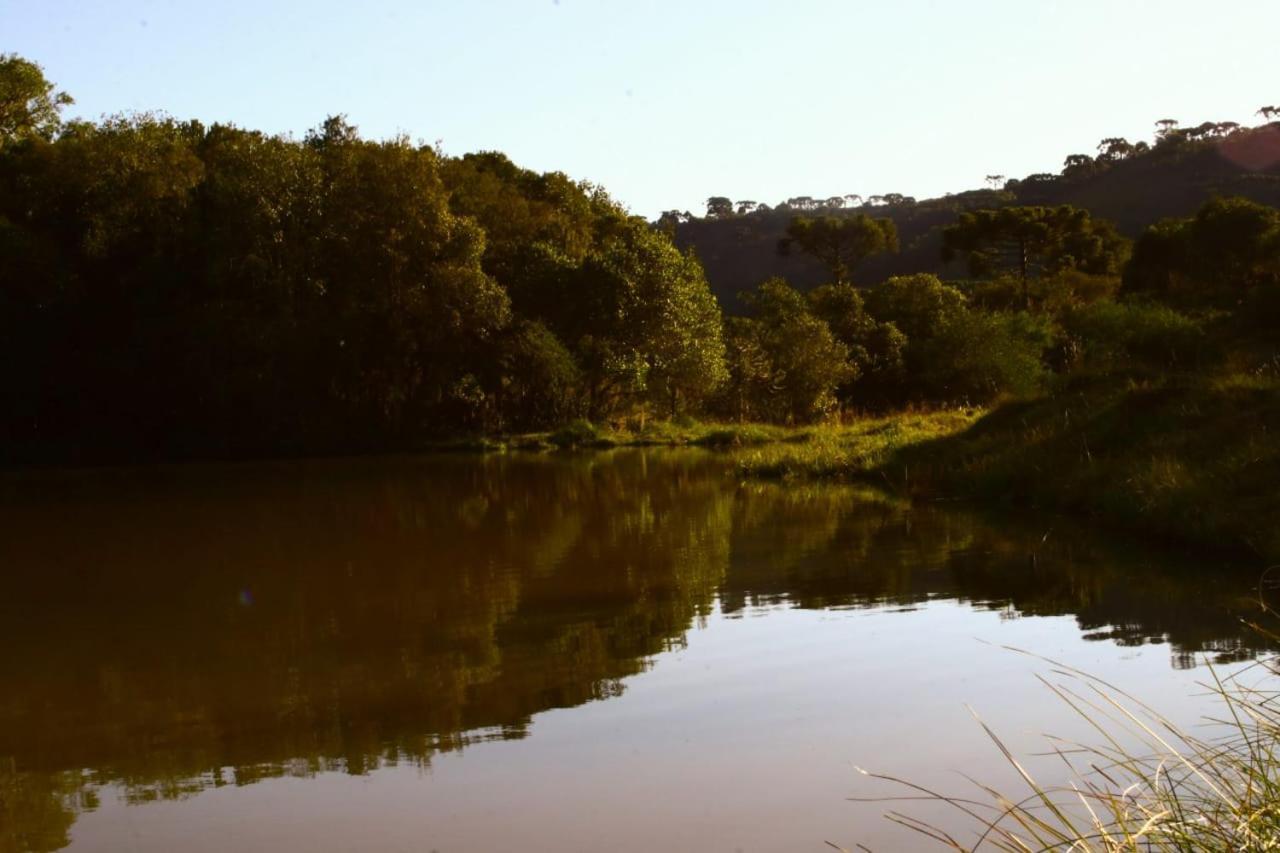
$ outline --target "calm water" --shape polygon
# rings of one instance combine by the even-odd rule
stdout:
[[[1230,662],[1258,652],[1238,620],[1247,611],[1255,576],[1100,541],[1058,519],[996,519],[953,511],[913,509],[848,488],[739,484],[727,458],[694,451],[621,451],[605,454],[360,460],[11,476],[0,483],[0,850],[106,850],[705,851],[824,850],[823,841],[901,851],[922,843],[879,817],[884,808],[846,800],[886,792],[853,771],[855,764],[966,792],[957,770],[1004,784],[1009,772],[964,707],[967,702],[1018,749],[1044,749],[1038,733],[1081,734],[1076,722],[1033,676],[1049,666],[1000,648],[1001,643],[1036,651],[1121,682],[1177,719],[1194,722],[1207,708],[1192,685],[1206,676],[1201,653]]]

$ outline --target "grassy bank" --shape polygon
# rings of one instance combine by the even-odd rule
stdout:
[[[502,436],[478,436],[433,443],[422,448],[428,450],[490,451],[572,449],[604,449],[616,447],[668,446],[672,447],[689,446],[722,449],[778,444],[794,445],[807,442],[824,428],[794,428],[768,424],[741,424],[697,421],[692,419],[679,419],[672,421],[651,419],[642,424],[617,427],[592,424],[581,419],[554,431],[517,434]]]
[[[1007,403],[977,417],[956,413],[890,418],[824,434],[804,445],[767,447],[745,455],[740,463],[743,475],[769,477],[822,477],[872,480],[914,497],[1002,501],[1090,516],[1102,523],[1189,544],[1280,559],[1280,382],[1265,376],[1219,378],[1201,376],[1181,379],[1082,378],[1039,400]]]
[[[909,473],[895,472],[895,460],[907,449],[957,435],[973,427],[986,412],[978,409],[960,409],[923,413],[906,413],[885,417],[863,419],[846,425],[817,427],[808,432],[806,440],[765,444],[742,454],[739,460],[739,470],[746,476],[779,479],[871,479],[883,485],[890,484],[897,488],[905,478],[909,482]]]
[[[465,440],[434,445],[429,449],[534,450],[636,446],[692,446],[739,449],[738,470],[743,477],[792,480],[829,479],[869,482],[915,499],[972,500],[1067,512],[1116,528],[1186,544],[1280,561],[1280,375],[1235,373],[1142,378],[1134,376],[1080,376],[1038,399],[1008,402],[989,409],[959,409],[862,419],[848,424],[792,428],[773,425],[654,420],[627,428],[600,427],[579,421],[554,432]]]

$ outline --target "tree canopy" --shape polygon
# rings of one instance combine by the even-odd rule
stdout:
[[[1003,272],[1016,274],[1022,285],[1026,302],[1030,303],[1028,281],[1043,274],[1072,269],[1095,274],[1117,274],[1128,254],[1128,242],[1118,234],[1110,223],[1092,219],[1087,211],[1064,205],[1056,207],[1007,207],[962,213],[956,223],[943,229],[943,259],[949,261],[957,257],[966,258],[971,275],[984,276]]]
[[[520,168],[495,151],[450,158],[403,138],[370,142],[340,115],[328,118],[301,140],[147,114],[54,126],[55,112],[33,108],[13,119],[12,103],[66,103],[41,77],[6,103],[6,139],[22,141],[0,147],[0,434],[6,455],[22,459],[76,452],[84,457],[291,452],[406,446],[453,430],[542,429],[585,415],[608,420],[650,408],[667,413],[701,402],[726,377],[720,311],[696,258],[675,248],[667,234],[628,214],[595,185]],[[35,65],[7,57],[6,78],[28,79]]]
[[[780,254],[788,254],[794,246],[817,259],[826,267],[835,282],[840,283],[849,281],[853,270],[859,262],[870,256],[884,252],[896,252],[898,248],[897,227],[891,219],[874,219],[863,214],[846,217],[823,216],[814,218],[794,217],[786,229],[786,236],[777,244]]]
[[[1236,197],[1213,199],[1190,218],[1163,220],[1145,231],[1135,243],[1132,260],[1126,271],[1124,281],[1126,290],[1176,298],[1183,301],[1230,299],[1251,288],[1280,282],[1280,210]]]
[[[73,103],[73,98],[57,89],[45,78],[42,67],[15,54],[0,54],[0,147],[25,137],[51,138],[61,125],[61,108]]]

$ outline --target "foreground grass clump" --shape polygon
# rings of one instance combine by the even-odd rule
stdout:
[[[1061,785],[1041,785],[986,724],[984,729],[1021,778],[1026,790],[1013,795],[975,781],[979,797],[945,795],[891,776],[862,772],[869,777],[907,787],[911,796],[865,799],[875,802],[932,801],[954,807],[973,828],[971,840],[897,810],[888,812],[886,817],[953,850],[1063,850],[1106,853],[1149,851],[1268,851],[1280,848],[1280,690],[1245,682],[1263,663],[1224,679],[1212,667],[1206,687],[1218,700],[1219,716],[1207,721],[1207,735],[1195,736],[1120,689],[1079,670],[1049,660],[1062,682],[1041,681],[1098,733],[1100,744],[1088,745],[1049,737],[1051,753],[1068,768],[1069,781]]]
[[[982,410],[966,409],[917,414],[907,414],[861,420],[847,425],[817,427],[810,431],[805,442],[772,444],[743,455],[738,462],[739,472],[745,476],[790,479],[807,478],[882,479],[882,469],[896,458],[897,453],[907,447],[954,435],[971,427],[982,414]]]

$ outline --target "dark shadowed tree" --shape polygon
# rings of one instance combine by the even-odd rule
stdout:
[[[710,218],[727,218],[733,216],[734,212],[734,206],[732,200],[727,197],[709,197],[706,201],[706,215]]]
[[[1188,302],[1234,300],[1244,291],[1260,285],[1280,284],[1280,210],[1240,198],[1213,199],[1202,207],[1193,218],[1163,220],[1145,231],[1135,243],[1132,258],[1125,271],[1124,289]]]
[[[849,376],[836,392],[842,404],[861,405],[884,402],[886,386],[901,378],[906,337],[892,322],[880,322],[867,311],[861,292],[849,283],[823,285],[807,294],[813,314],[825,322],[833,335],[848,351]]]
[[[795,217],[788,225],[785,236],[778,244],[778,252],[785,256],[795,247],[814,257],[826,267],[835,282],[848,282],[857,264],[867,257],[884,252],[897,252],[898,238],[896,226],[891,219],[874,219],[862,213],[849,217]]]
[[[781,279],[774,277],[742,297],[752,310],[751,318],[739,318],[729,324],[729,391],[749,416],[780,422],[808,422],[819,418],[834,409],[837,403],[835,390],[854,376],[854,369],[849,365],[847,348],[836,340],[825,322],[813,314],[805,297]]]
[[[1053,207],[1012,207],[963,213],[957,222],[943,230],[943,260],[950,261],[960,256],[966,259],[971,274],[978,277],[1004,273],[1014,273],[1021,283],[1025,303],[1030,306],[1029,281],[1034,277],[1066,269],[1075,269],[1094,274],[1117,273],[1127,256],[1128,242],[1118,234],[1110,223],[1092,219],[1086,211],[1069,206]]]

